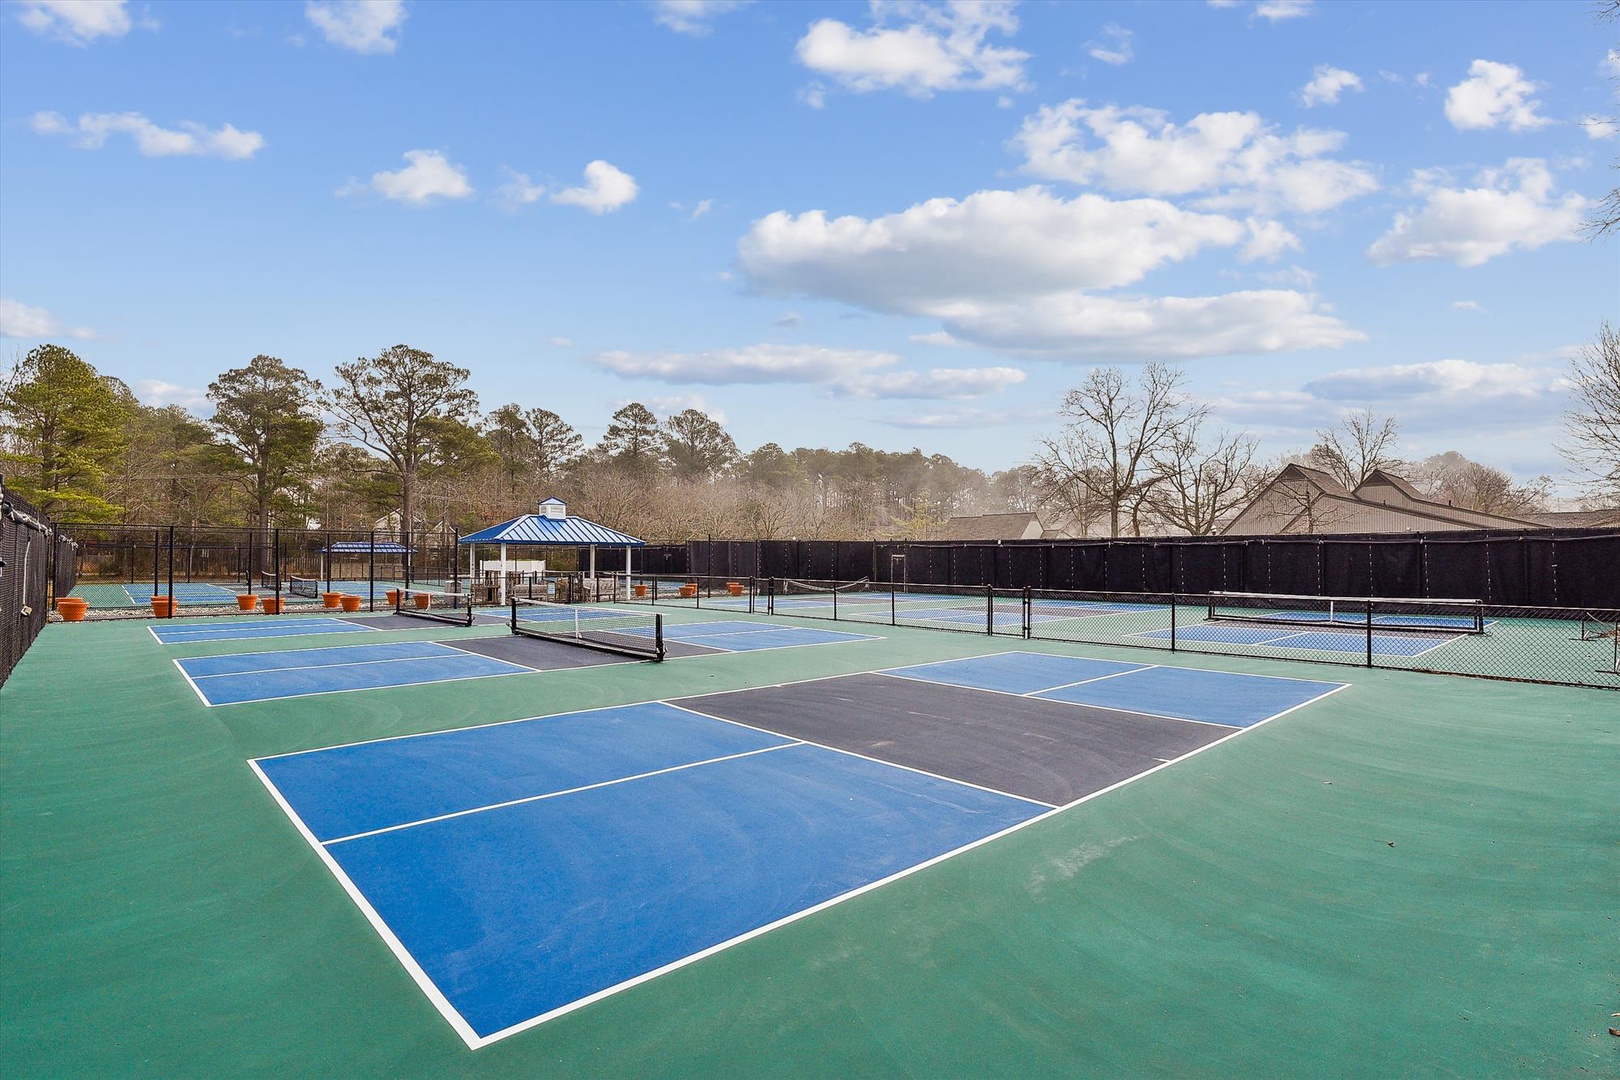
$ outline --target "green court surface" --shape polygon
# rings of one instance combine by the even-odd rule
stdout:
[[[1620,979],[1620,693],[1304,664],[866,626],[874,641],[568,670],[205,708],[172,663],[172,658],[312,647],[312,637],[162,646],[136,620],[49,626],[0,692],[0,1074],[9,1078],[89,1076],[958,1077],[1620,1076]],[[474,1051],[456,1036],[256,778],[247,759],[376,738],[1017,650],[1351,683],[1345,690],[991,842]],[[503,628],[424,626],[388,634],[398,642],[503,635]],[[667,614],[669,622],[725,617],[708,610]]]

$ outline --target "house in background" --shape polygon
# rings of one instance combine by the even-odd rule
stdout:
[[[1003,513],[949,518],[943,527],[939,539],[949,541],[1032,540],[1050,538],[1050,531],[1042,522],[1036,513]]]
[[[1462,508],[1424,498],[1406,479],[1377,469],[1352,491],[1328,474],[1305,466],[1289,464],[1222,531],[1222,535],[1339,534],[1429,532],[1493,529],[1524,530],[1550,527],[1561,514],[1504,515]]]

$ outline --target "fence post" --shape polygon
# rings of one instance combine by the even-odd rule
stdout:
[[[1170,651],[1175,652],[1177,648],[1177,610],[1179,597],[1173,593],[1170,598]]]
[[[1032,630],[1033,626],[1032,609],[1032,588],[1027,585],[1023,588],[1022,605],[1022,637],[1026,640],[1031,639],[1033,635]]]
[[[986,585],[987,603],[987,634],[994,636],[995,630],[995,591],[993,585]]]
[[[173,589],[174,581],[174,527],[172,523],[168,528],[168,551],[167,555],[168,563],[168,594],[170,601],[168,608],[168,618],[173,618],[175,614],[175,606]]]
[[[160,595],[160,561],[161,539],[161,529],[154,527],[153,534],[153,585],[152,596]]]
[[[273,554],[274,593],[278,615],[282,614],[281,602],[282,596],[282,567],[280,553],[280,530],[278,526],[272,533],[272,540],[274,549]]]
[[[1374,646],[1373,633],[1373,601],[1370,597],[1366,602],[1366,666],[1369,668],[1373,667]]]
[[[369,532],[368,559],[368,611],[375,612],[375,528]]]

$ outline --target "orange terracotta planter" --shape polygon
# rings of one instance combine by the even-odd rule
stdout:
[[[388,590],[385,594],[385,600],[388,606],[393,607],[398,606],[401,596],[401,590]]]
[[[742,583],[734,582],[728,582],[726,587],[730,596],[739,597],[744,594],[744,587]]]
[[[348,612],[357,612],[361,610],[362,598],[354,595],[343,595],[341,598],[341,606],[343,611]]]
[[[413,595],[415,606],[419,609],[428,609],[431,604],[431,595],[424,593],[418,593]]]
[[[682,598],[694,598],[698,596],[699,586],[694,583],[680,585],[679,596]]]
[[[638,584],[633,586],[635,596],[639,598],[648,596],[648,586],[643,584]]]
[[[240,610],[246,612],[254,611],[257,606],[259,598],[254,594],[239,594],[236,598]]]
[[[74,622],[83,621],[88,607],[88,602],[82,598],[74,597],[64,597],[56,599],[56,607],[64,622]]]
[[[161,596],[151,596],[150,603],[154,617],[163,618],[173,617],[174,609],[174,601],[172,596],[165,595]]]
[[[265,613],[270,614],[280,614],[282,610],[283,602],[282,598],[273,595],[260,597],[260,603]]]
[[[324,607],[328,609],[340,609],[343,594],[339,592],[326,592],[321,594]]]

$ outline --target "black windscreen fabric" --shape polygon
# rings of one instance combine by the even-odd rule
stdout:
[[[907,569],[909,583],[951,585],[951,549],[945,545],[912,545],[908,552]]]
[[[1050,589],[1074,591],[1081,589],[1077,546],[1069,543],[1060,543],[1053,546],[1048,557],[1046,587]]]
[[[1614,535],[1563,538],[1557,542],[1558,590],[1561,601],[1566,605],[1605,610],[1620,609],[1620,532]]]
[[[1003,588],[1020,589],[1025,587],[1038,588],[1048,588],[1046,569],[1046,556],[1051,549],[1044,546],[1015,546],[1002,548],[999,554],[997,573],[997,585]]]
[[[805,580],[832,580],[837,578],[837,554],[835,541],[800,541],[798,575]]]
[[[963,585],[987,585],[991,583],[994,565],[995,547],[983,545],[961,545],[953,548],[953,577],[950,584]]]
[[[1234,586],[1227,581],[1225,563],[1228,550],[1235,550],[1240,553],[1242,549],[1221,543],[1183,544],[1174,549],[1176,562],[1176,591],[1197,593],[1224,590],[1234,590]]]
[[[1288,594],[1309,595],[1321,595],[1325,593],[1320,565],[1321,545],[1318,540],[1294,541],[1270,541],[1270,585],[1266,591]]]
[[[1143,546],[1144,564],[1144,591],[1158,593],[1172,592],[1176,589],[1174,569],[1175,555],[1175,546],[1170,544],[1152,544]]]
[[[1472,599],[1491,600],[1488,563],[1486,558],[1487,542],[1479,540],[1429,540],[1426,545],[1426,590],[1422,595],[1435,598]]]
[[[1397,542],[1375,542],[1370,545],[1370,560],[1372,567],[1373,595],[1391,597],[1423,597],[1423,541],[1401,541]]]
[[[1371,545],[1365,542],[1325,541],[1321,551],[1323,580],[1322,591],[1325,595],[1346,596],[1395,595],[1375,591],[1371,565]]]
[[[796,542],[789,540],[762,540],[758,542],[760,563],[758,570],[759,576],[781,578],[800,578],[796,558]]]
[[[838,544],[836,555],[838,570],[837,576],[840,580],[855,581],[874,576],[874,543],[870,541],[843,541]]]
[[[1517,606],[1536,606],[1546,603],[1531,594],[1529,576],[1529,542],[1521,537],[1501,537],[1485,542],[1487,579],[1486,593],[1481,599],[1493,604]]]
[[[1110,587],[1108,572],[1107,548],[1105,544],[1095,543],[1079,545],[1074,549],[1076,589],[1083,591],[1107,591]]]

